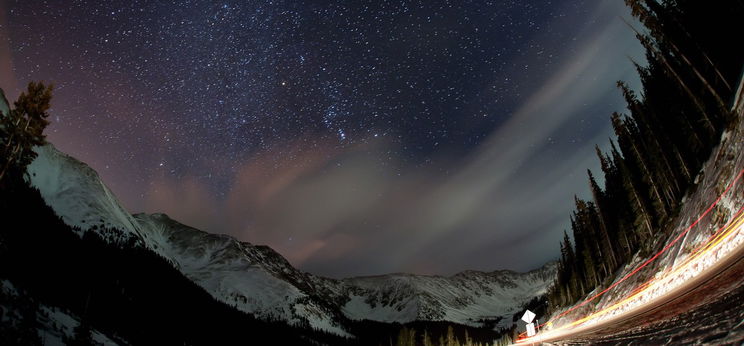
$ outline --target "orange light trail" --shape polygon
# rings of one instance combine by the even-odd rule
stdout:
[[[639,285],[625,298],[609,307],[550,331],[552,333],[576,326],[587,321],[617,310],[621,306],[654,289],[662,282],[674,276],[690,266],[692,262],[708,253],[728,237],[744,223],[744,218],[742,214],[744,206],[736,212],[734,216],[727,224],[720,228],[704,242],[694,250],[690,254],[683,263],[670,272],[666,271],[661,279],[653,278]],[[612,289],[638,272],[667,251],[703,219],[724,197],[744,174],[743,168],[720,196],[691,224],[665,247],[622,278],[600,292],[558,315],[549,321],[538,326],[552,325],[553,321],[583,306]],[[518,344],[534,338],[525,338],[525,333],[521,333],[518,338]]]

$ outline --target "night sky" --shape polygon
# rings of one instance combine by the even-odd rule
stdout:
[[[461,270],[532,269],[558,256],[559,240],[567,227],[574,193],[587,198],[586,168],[599,169],[593,145],[606,147],[611,133],[609,114],[625,107],[613,83],[619,79],[638,85],[629,57],[642,60],[641,48],[620,18],[630,17],[621,0],[511,1],[94,1],[0,0],[0,85],[13,100],[28,81],[41,80],[56,84],[48,139],[60,149],[93,166],[130,212],[164,212],[183,223],[214,233],[225,233],[252,243],[269,245],[303,270],[335,277],[401,272],[448,275]]]

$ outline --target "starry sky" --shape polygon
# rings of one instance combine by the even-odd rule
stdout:
[[[227,233],[244,241],[271,246],[299,268],[317,274],[340,277],[398,272],[448,275],[462,270],[533,269],[557,257],[562,231],[567,228],[574,193],[587,198],[586,168],[598,170],[593,145],[606,147],[611,133],[609,113],[625,109],[614,82],[620,78],[638,86],[629,57],[642,61],[642,51],[621,19],[630,17],[621,0],[335,1],[72,0],[68,1],[0,0],[0,85],[13,100],[28,81],[41,80],[56,84],[48,139],[60,149],[93,166],[130,212],[164,212],[183,223],[214,233]]]

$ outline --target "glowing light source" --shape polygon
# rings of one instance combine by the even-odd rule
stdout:
[[[734,235],[744,223],[744,206],[742,206],[726,224],[718,230],[695,249],[690,254],[682,263],[672,270],[664,272],[660,278],[653,278],[637,286],[627,297],[608,307],[573,321],[550,331],[546,334],[554,334],[610,314],[615,315],[622,313],[624,308],[633,303],[640,305],[637,301],[653,292],[663,290],[661,294],[649,299],[654,299],[664,295],[670,288],[668,284],[676,277],[681,274],[687,275],[689,269],[695,267],[708,254]],[[681,239],[708,214],[732,188],[735,184],[744,174],[744,170],[741,170],[734,180],[729,184],[724,192],[691,224],[661,250],[623,277],[605,289],[562,313],[541,326],[546,325],[551,327],[558,318],[562,317],[597,298],[603,295],[637,273],[668,250]],[[527,338],[523,332],[518,338],[517,343],[528,342],[535,338],[543,339],[546,335]]]

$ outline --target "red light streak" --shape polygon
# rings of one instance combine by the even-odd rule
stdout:
[[[674,239],[652,257],[645,261],[631,272],[602,291],[565,311],[549,321],[538,326],[542,327],[556,320],[596,299],[612,289],[632,276],[652,262],[668,250],[681,239],[706,216],[721,200],[744,174],[744,168],[727,187],[723,193],[690,225]],[[735,223],[740,224],[744,219],[736,221],[744,209],[742,206],[727,224],[720,228],[704,242],[694,250],[692,251],[690,256],[674,271],[664,276],[666,278],[679,271],[679,269],[684,268],[694,259],[699,257],[711,249],[711,247],[718,244],[723,238],[723,236],[729,234],[732,230],[722,233],[721,232],[729,226]],[[636,296],[647,290],[656,279],[652,278],[633,289],[630,294],[619,302],[609,307],[585,317],[572,322],[561,327],[560,329],[564,329],[586,321],[592,317],[601,315],[627,302]],[[522,333],[518,335],[517,343],[525,340],[526,333]]]

